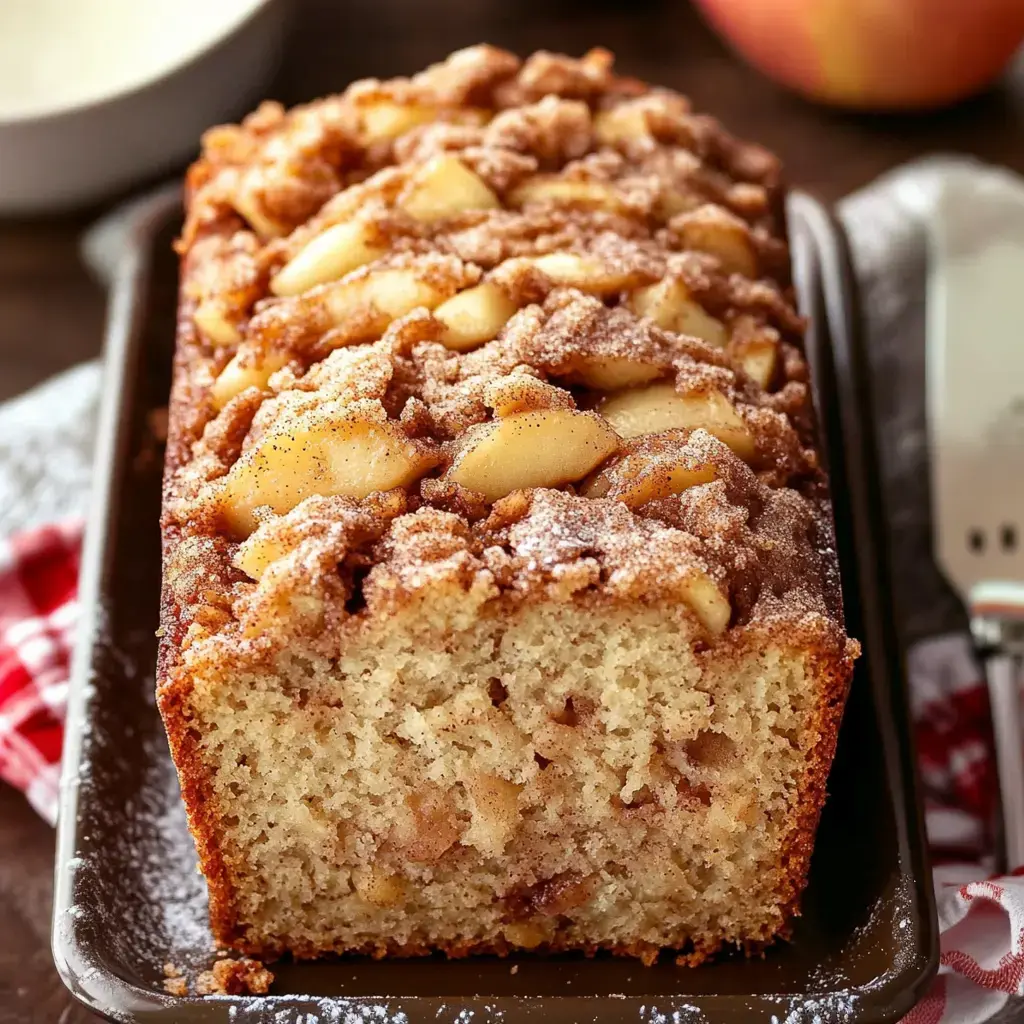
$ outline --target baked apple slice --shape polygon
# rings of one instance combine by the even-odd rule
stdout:
[[[661,434],[647,436],[630,443],[628,449],[612,460],[580,490],[585,497],[620,500],[632,508],[638,508],[652,501],[680,493],[691,487],[710,482],[716,478],[718,472],[713,462],[689,446],[689,431],[668,431]]]
[[[758,269],[757,254],[752,243],[747,225],[739,218],[716,206],[705,205],[681,216],[672,224],[686,248],[708,253],[718,258],[722,266],[727,272],[736,273],[748,278],[756,278]]]
[[[515,313],[519,307],[493,282],[484,282],[476,286],[458,293],[434,309],[434,316],[444,324],[445,330],[439,341],[447,347],[456,351],[467,351],[493,339]]]
[[[284,514],[312,495],[364,498],[373,492],[408,486],[440,461],[426,446],[411,440],[393,423],[386,419],[378,403],[358,402],[348,406],[334,404],[297,416],[271,430],[233,466],[221,484],[220,505],[229,530],[238,537],[248,537],[259,523],[254,510],[267,505],[273,513]]]
[[[453,155],[445,154],[433,158],[417,172],[398,201],[409,215],[422,222],[431,223],[451,217],[467,211],[494,209],[501,207],[498,198],[482,179]]]
[[[394,267],[381,269],[371,269],[371,273],[357,274],[327,287],[317,300],[323,306],[331,323],[342,330],[345,345],[373,339],[381,335],[393,321],[422,306],[431,311],[455,293],[455,280],[447,280],[433,274],[420,272],[415,267]]]
[[[300,294],[319,284],[339,279],[354,270],[383,256],[387,250],[376,240],[372,227],[364,221],[350,220],[332,225],[309,241],[272,279],[270,285],[271,291],[278,296],[287,296]]]
[[[598,405],[598,411],[621,437],[628,438],[680,428],[703,428],[724,442],[741,458],[749,460],[754,455],[754,438],[746,424],[726,397],[716,390],[679,394],[672,383],[664,382],[612,394]]]
[[[708,632],[714,636],[720,635],[727,629],[732,613],[731,605],[725,592],[705,571],[696,568],[685,577],[682,584],[682,597]]]
[[[634,288],[650,278],[642,272],[634,269],[616,268],[595,257],[564,251],[557,251],[532,258],[532,265],[557,285],[577,288],[585,292],[598,295],[610,295],[626,289]]]
[[[539,174],[526,179],[510,192],[507,198],[509,205],[516,208],[539,202],[547,202],[603,210],[614,213],[624,213],[627,209],[616,189],[610,183],[591,180],[568,178],[554,174]]]
[[[757,336],[736,340],[730,345],[730,352],[748,376],[758,383],[761,388],[766,390],[774,379],[778,360],[778,340],[770,334],[762,334]]]
[[[228,316],[224,302],[216,297],[210,297],[201,301],[197,306],[193,315],[195,325],[208,341],[219,346],[237,345],[241,339],[241,335],[237,327]]]
[[[363,143],[368,144],[391,141],[414,128],[435,120],[438,112],[437,108],[431,105],[411,103],[401,103],[384,99],[363,104],[359,107],[360,121],[360,136]]]
[[[631,293],[627,300],[628,307],[641,316],[649,318],[661,328],[699,338],[718,348],[724,347],[728,339],[728,333],[723,323],[706,312],[700,304],[694,300],[683,282],[677,279],[666,278],[658,283],[640,288]]]
[[[555,487],[581,479],[617,450],[620,439],[604,420],[592,413],[566,409],[541,409],[514,413],[470,429],[464,437],[460,452],[448,473],[448,478],[467,489],[482,494],[488,502],[493,502],[516,490],[541,487]]]

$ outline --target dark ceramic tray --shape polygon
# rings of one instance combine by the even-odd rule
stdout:
[[[844,243],[828,213],[806,196],[793,197],[790,212],[797,287],[812,327],[808,343],[835,494],[838,541],[849,630],[865,642],[844,720],[804,902],[791,942],[775,945],[761,960],[727,956],[695,970],[663,964],[646,969],[628,959],[524,956],[511,959],[373,961],[351,958],[278,966],[271,997],[175,998],[163,991],[163,964],[174,963],[191,976],[210,965],[214,956],[205,918],[205,895],[153,697],[159,579],[159,515],[162,453],[151,429],[152,413],[167,401],[175,317],[176,266],[169,245],[181,219],[177,197],[164,194],[139,212],[112,299],[94,505],[84,561],[81,628],[69,711],[57,865],[53,949],[59,971],[76,998],[114,1021],[287,1023],[528,1021],[693,1024],[700,1022],[802,1022],[893,1021],[920,997],[937,966],[937,939],[900,658],[893,636],[877,479],[861,354],[856,345],[853,292]]]

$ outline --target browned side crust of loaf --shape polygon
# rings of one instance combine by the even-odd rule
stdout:
[[[228,352],[201,338],[193,321],[196,282],[205,274],[206,247],[225,243],[248,226],[218,191],[217,184],[233,170],[222,149],[215,160],[207,155],[190,170],[189,216],[182,246],[182,287],[169,426],[163,531],[165,573],[171,568],[186,534],[199,533],[213,541],[194,557],[195,584],[183,587],[164,582],[157,695],[210,894],[211,927],[217,941],[253,955],[276,956],[283,950],[251,945],[240,939],[233,895],[222,856],[208,773],[199,753],[198,736],[189,723],[190,677],[175,670],[196,626],[206,634],[230,627],[233,617],[231,593],[246,578],[230,563],[234,546],[201,504],[188,505],[193,519],[185,524],[179,512],[183,502],[192,501],[206,479],[215,479],[238,458],[250,421],[242,414],[206,447],[205,458],[221,462],[200,480],[189,476],[196,445],[216,415],[209,396],[209,382],[227,362]],[[747,310],[779,331],[784,354],[779,373],[794,389],[787,399],[777,387],[773,407],[787,417],[795,432],[798,455],[787,449],[788,469],[776,483],[796,487],[818,508],[825,489],[824,475],[814,456],[815,428],[805,386],[806,370],[800,353],[801,325],[792,310],[779,167],[764,151],[735,142],[710,119],[691,117],[687,122],[702,160],[723,175],[761,187],[765,200],[750,217],[766,278],[756,286],[712,271],[703,280],[707,308]],[[797,801],[797,824],[776,869],[782,882],[780,898],[789,915],[798,912],[855,649],[836,640],[813,654],[823,683],[817,715],[819,740]],[[274,210],[291,226],[301,223],[346,182],[325,172],[279,201]],[[603,84],[590,94],[571,75],[551,82],[593,104],[599,97],[624,98],[642,94],[646,87],[627,79],[595,75]],[[537,98],[515,92],[523,73],[503,58],[496,59],[500,71],[469,90],[475,103],[504,91],[512,102]],[[820,593],[841,637],[842,623],[834,556],[821,570]],[[480,945],[453,943],[441,946],[449,956],[509,952],[509,946],[500,943]],[[375,956],[427,954],[435,948],[376,944],[356,951]],[[347,163],[349,142],[342,132],[323,146],[340,165]],[[610,951],[652,961],[659,951],[648,944],[618,946]],[[817,544],[822,551],[831,548],[831,524],[825,511],[816,518]],[[255,135],[275,130],[278,114],[258,114]],[[267,266],[260,266],[250,283],[257,294],[266,294]],[[681,962],[700,963],[715,951],[709,948],[680,953]],[[297,946],[287,950],[298,957],[316,957],[327,950]],[[252,156],[242,152],[240,167]],[[559,943],[541,947],[558,951]]]
[[[161,633],[157,670],[157,697],[191,830],[209,893],[210,928],[217,943],[229,947],[236,937],[234,907],[218,839],[217,822],[213,812],[209,774],[198,753],[198,734],[191,728],[188,701],[192,681],[185,673],[172,677],[171,670],[179,659],[187,626],[172,590],[166,583],[167,565],[181,538],[180,527],[164,518],[161,527],[165,580],[161,596]],[[164,486],[164,504],[173,499],[173,473],[186,463],[208,413],[206,396],[194,384],[193,370],[204,358],[192,317],[195,304],[187,299],[183,288],[189,272],[187,257],[183,257],[172,388],[170,396]],[[220,567],[210,566],[214,573]]]
[[[849,663],[837,662],[830,652],[821,652],[819,670],[824,681],[818,705],[816,727],[820,737],[811,758],[811,769],[806,777],[795,809],[796,825],[778,864],[779,876],[785,880],[780,900],[787,918],[798,916],[801,896],[806,884],[816,831],[826,796],[826,784],[834,755],[841,721],[849,686],[851,669]],[[782,937],[788,937],[788,927]]]

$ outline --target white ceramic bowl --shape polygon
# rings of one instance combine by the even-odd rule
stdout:
[[[159,66],[139,69],[131,81],[120,81],[117,90],[79,102],[54,103],[54,109],[37,108],[5,117],[0,108],[0,214],[24,214],[70,208],[95,201],[178,165],[197,150],[200,134],[211,125],[237,117],[261,98],[281,51],[288,0],[239,0],[237,17],[214,24],[212,36],[194,33],[177,57],[173,54]],[[103,45],[102,41],[82,40],[83,45]],[[5,14],[0,8],[0,32]],[[73,0],[86,5],[93,0]]]

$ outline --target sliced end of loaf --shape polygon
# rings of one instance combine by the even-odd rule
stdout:
[[[783,928],[803,879],[845,673],[815,653],[751,631],[712,646],[688,609],[662,605],[625,607],[601,601],[507,605],[442,590],[383,622],[367,622],[337,660],[298,650],[279,659],[277,672],[224,672],[222,664],[196,665],[187,706],[199,738],[193,762],[207,793],[192,822],[223,865],[223,879],[210,879],[221,939],[252,954],[313,956],[328,951],[420,953],[437,947],[453,954],[526,948],[611,950],[649,958],[666,946],[703,958],[724,943],[764,944]]]

